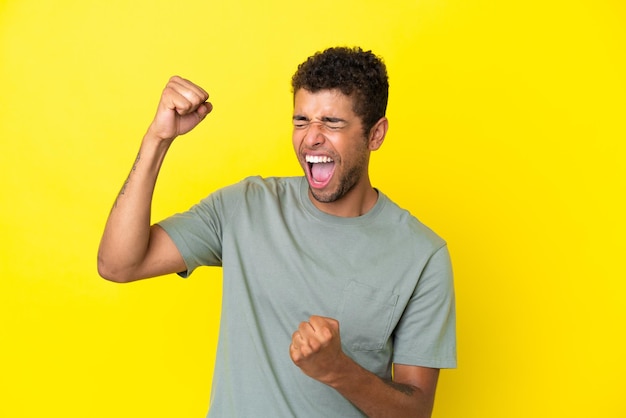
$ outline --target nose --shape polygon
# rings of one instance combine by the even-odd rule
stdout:
[[[322,144],[326,140],[324,136],[323,129],[324,126],[322,122],[314,121],[308,125],[305,133],[304,142],[308,147],[312,148],[317,147]]]

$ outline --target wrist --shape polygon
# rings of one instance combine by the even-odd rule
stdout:
[[[343,387],[353,385],[356,379],[359,379],[364,369],[351,358],[342,352],[336,362],[336,366],[322,380],[323,383],[339,391]]]
[[[155,134],[149,129],[144,136],[141,144],[141,148],[142,154],[151,154],[163,156],[166,154],[174,139],[164,139],[158,135]]]
[[[169,138],[162,135],[155,131],[151,125],[145,133],[143,138],[143,142],[150,146],[152,146],[164,149],[170,148],[169,147],[176,137]]]

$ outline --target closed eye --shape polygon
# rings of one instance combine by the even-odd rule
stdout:
[[[332,117],[324,117],[322,118],[322,122],[326,128],[333,130],[337,130],[343,128],[347,126],[347,121],[344,120],[344,119]]]
[[[303,116],[295,115],[293,118],[293,122],[294,128],[298,129],[302,129],[307,127],[310,123],[310,122],[307,118]]]
[[[312,121],[304,116],[297,115],[293,117],[293,122],[294,128],[298,129],[302,129],[307,128],[310,124],[315,123],[319,123],[327,129],[332,130],[338,130],[346,127],[349,124],[344,119],[331,117],[323,117],[319,122],[315,121]]]

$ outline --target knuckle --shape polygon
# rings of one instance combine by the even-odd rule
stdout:
[[[313,348],[309,345],[303,345],[300,349],[300,353],[301,353],[303,357],[307,357],[311,356],[314,352]]]
[[[333,336],[332,332],[330,329],[326,328],[324,328],[322,332],[322,335],[326,343],[327,342],[331,340],[332,340]]]
[[[187,89],[188,90],[183,90],[181,93],[182,96],[189,101],[190,105],[193,104],[197,105],[203,102],[203,100],[191,90]]]

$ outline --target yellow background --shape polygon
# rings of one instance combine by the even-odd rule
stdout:
[[[458,302],[459,369],[442,372],[434,416],[439,418],[586,417],[626,417],[624,397],[624,282],[626,91],[626,7],[621,0],[490,1],[486,0],[354,1],[101,1],[4,0],[0,6],[0,209],[0,417],[203,417],[208,404],[220,302],[220,270],[202,269],[186,281],[173,276],[120,286],[100,279],[96,271],[96,249],[107,213],[129,169],[168,76],[179,73],[208,89],[216,110],[200,128],[177,141],[166,161],[156,190],[154,221],[190,206],[209,192],[248,175],[299,175],[290,141],[291,94],[289,80],[298,63],[317,50],[334,45],[361,45],[385,57],[390,75],[389,133],[384,147],[373,156],[373,183],[447,239],[453,256]]]

